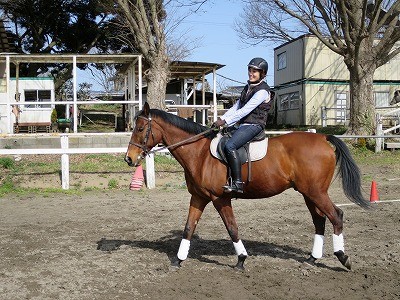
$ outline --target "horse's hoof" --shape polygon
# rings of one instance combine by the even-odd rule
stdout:
[[[243,271],[245,270],[244,266],[244,262],[247,257],[247,256],[242,254],[238,256],[238,261],[235,267],[234,267],[236,270]]]
[[[334,252],[334,254],[339,260],[342,264],[344,266],[349,270],[351,270],[351,262],[350,258],[346,255],[345,255],[343,251],[339,250],[340,251]]]
[[[316,258],[314,258],[311,254],[310,257],[304,261],[304,264],[311,266],[315,266]]]
[[[176,270],[180,268],[181,267],[181,263],[183,261],[177,258],[175,260],[171,262],[171,266],[170,267]]]

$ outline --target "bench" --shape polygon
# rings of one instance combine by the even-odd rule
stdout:
[[[389,150],[394,151],[395,149],[399,149],[400,147],[400,142],[386,142],[385,145],[386,149],[391,149]]]
[[[14,123],[14,133],[33,133],[44,132],[48,133],[51,132],[51,123],[49,122],[26,122],[22,123],[20,122],[18,123]]]

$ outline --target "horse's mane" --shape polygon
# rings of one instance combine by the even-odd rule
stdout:
[[[152,109],[151,108],[150,113],[152,116],[156,116],[162,119],[166,122],[187,132],[193,134],[199,134],[209,129],[209,127],[203,126],[195,122],[191,121],[188,120],[167,112],[157,109]],[[211,138],[215,136],[215,134],[210,133],[204,136]]]

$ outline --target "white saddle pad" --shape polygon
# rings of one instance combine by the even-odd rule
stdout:
[[[266,155],[268,146],[268,138],[265,138],[264,140],[252,142],[250,144],[250,157],[251,161],[256,161],[261,159]],[[210,149],[212,156],[216,157],[217,159],[222,160],[222,159],[217,150],[217,146],[219,142],[222,137],[222,133],[218,133],[216,137],[212,140],[210,145]]]

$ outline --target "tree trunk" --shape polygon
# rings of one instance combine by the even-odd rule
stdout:
[[[163,110],[166,108],[165,103],[165,97],[167,84],[169,76],[169,64],[167,56],[164,53],[159,55],[152,60],[152,64],[149,69],[145,71],[145,76],[147,84],[147,101],[151,108],[157,108]]]
[[[373,79],[375,71],[377,67],[373,49],[373,38],[363,40],[350,51],[350,55],[345,58],[345,62],[348,68],[350,77],[350,121],[347,133],[354,135],[373,135],[376,129],[375,108],[373,93]]]
[[[374,70],[369,69],[369,72],[365,72],[363,76],[358,76],[354,70],[350,69],[350,122],[348,132],[348,134],[357,135],[370,135],[374,134],[376,128],[375,109],[375,105],[373,95],[373,78]]]

